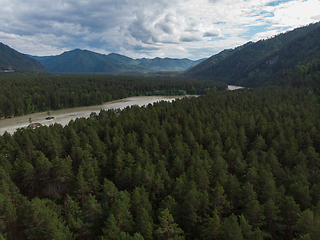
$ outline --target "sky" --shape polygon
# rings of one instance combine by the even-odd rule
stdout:
[[[89,50],[103,54],[117,53],[134,58],[152,58],[156,57],[187,58],[194,60],[209,57],[225,49],[234,48],[250,41],[256,42],[261,39],[266,39],[286,31],[320,21],[320,0],[214,0],[0,0],[1,7],[0,20],[0,41],[20,52],[38,56],[44,56],[57,55],[77,48]]]

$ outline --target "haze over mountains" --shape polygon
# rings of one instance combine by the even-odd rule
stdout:
[[[320,47],[319,43],[320,35],[320,22],[313,24],[290,31],[265,40],[261,40],[255,43],[249,42],[234,49],[227,49],[205,60],[194,61],[187,59],[156,58],[152,59],[133,59],[119,54],[113,53],[106,55],[86,50],[77,49],[69,51],[57,56],[49,56],[43,57],[31,56],[31,58],[14,50],[3,44],[0,45],[0,69],[7,69],[9,66],[13,68],[28,68],[40,70],[47,70],[54,73],[93,73],[116,74],[126,74],[130,75],[155,72],[160,71],[180,71],[178,74],[191,78],[220,81],[228,84],[255,87],[266,85],[277,81],[278,77],[282,72],[294,69],[297,65],[306,64],[320,57]]]

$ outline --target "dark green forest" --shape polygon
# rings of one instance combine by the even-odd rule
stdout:
[[[160,240],[174,239],[261,240],[265,239],[320,240],[320,97],[319,22],[257,43],[249,43],[238,48],[221,52],[188,71],[202,80],[173,76],[158,76],[56,75],[36,70],[18,70],[8,73],[0,73],[0,117],[17,116],[35,112],[82,106],[94,105],[131,96],[160,95],[200,95],[175,100],[171,103],[163,101],[141,107],[133,106],[120,110],[103,110],[98,114],[92,113],[89,118],[77,118],[65,126],[59,124],[17,130],[14,134],[4,133],[0,138],[0,239],[62,239]],[[216,80],[230,83],[230,78],[235,83],[243,83],[251,87],[264,86],[225,92],[227,85]]]
[[[0,74],[0,117],[15,115],[17,116],[34,112],[82,106],[97,105],[106,102],[132,96],[151,95],[170,95],[203,94],[217,90],[225,90],[228,84],[210,81],[200,81],[180,78],[178,79],[169,77],[161,78],[122,76],[100,75],[55,75],[45,74],[38,76],[34,73],[24,73],[4,73]]]
[[[211,57],[197,65],[184,72],[185,76],[201,79],[209,79],[217,81],[225,82],[232,85],[238,85],[248,87],[260,87],[277,82],[280,74],[286,69],[292,69],[298,65],[307,64],[315,59],[319,59],[320,51],[319,41],[320,35],[320,22],[312,24],[280,34],[268,39],[261,40],[255,43],[249,42],[234,49],[225,50]]]
[[[0,230],[2,239],[238,239],[320,239],[320,125],[319,118],[320,112],[319,97],[313,89],[299,84],[316,74],[298,69],[296,73],[284,73],[283,78],[284,83],[291,75],[298,78],[298,87],[292,87],[290,83],[256,89],[247,89],[232,91],[218,91],[194,98],[186,98],[169,103],[164,101],[143,107],[132,106],[121,110],[110,110],[91,115],[88,119],[76,119],[64,127],[58,124],[31,129],[20,129],[12,135],[5,133],[0,139]]]

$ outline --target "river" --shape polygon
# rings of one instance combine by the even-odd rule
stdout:
[[[81,107],[72,108],[57,110],[50,110],[51,115],[55,119],[47,120],[44,118],[48,117],[47,112],[42,112],[6,119],[0,121],[0,136],[6,131],[12,134],[19,128],[27,127],[30,123],[28,118],[31,118],[32,123],[39,123],[43,125],[49,126],[51,124],[58,123],[64,126],[68,124],[70,120],[83,117],[85,118],[89,117],[92,112],[99,113],[103,109],[122,109],[128,106],[135,105],[141,106],[145,105],[152,104],[159,101],[172,101],[177,98],[181,98],[185,96],[140,96],[136,97],[131,97],[119,100],[108,102],[101,105]]]
[[[228,85],[228,90],[234,90],[241,89],[244,88],[240,86]]]
[[[141,106],[145,105],[152,104],[159,101],[172,101],[177,98],[181,98],[185,96],[140,96],[136,97],[131,97],[114,101],[108,102],[101,105],[81,107],[64,109],[58,110],[54,110],[50,111],[51,115],[55,119],[47,120],[44,118],[48,117],[47,112],[43,112],[25,115],[12,118],[6,119],[0,121],[0,136],[6,131],[9,133],[13,134],[18,128],[22,128],[26,127],[30,124],[29,119],[31,118],[32,123],[39,123],[43,125],[49,126],[51,124],[58,123],[64,126],[68,124],[72,120],[83,117],[85,118],[89,117],[92,112],[99,113],[103,109],[122,109],[128,106],[135,105]],[[237,86],[228,85],[228,90],[235,90],[243,87]]]

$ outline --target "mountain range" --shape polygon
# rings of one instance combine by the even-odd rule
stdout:
[[[54,73],[93,73],[116,74],[135,74],[148,73],[160,71],[182,71],[203,61],[204,59],[194,61],[186,58],[182,59],[166,58],[159,58],[149,59],[145,58],[139,59],[133,59],[123,55],[112,53],[107,55],[85,50],[77,49],[65,52],[60,55],[54,56],[45,56],[41,57],[23,54],[0,42],[0,71],[9,71],[19,69],[30,69],[44,71],[48,71]]]
[[[243,45],[233,49],[227,49],[206,59],[201,59],[197,61],[186,59],[159,58],[149,59],[144,58],[140,59],[133,59],[119,54],[113,53],[107,55],[85,50],[77,49],[60,54],[62,55],[40,57],[21,54],[5,45],[0,43],[0,70],[20,68],[27,68],[39,70],[45,70],[55,73],[93,73],[116,74],[126,74],[130,75],[163,71],[178,71],[179,75],[190,78],[211,80],[218,81],[233,85],[237,85],[251,87],[257,87],[270,84],[278,81],[279,77],[283,72],[293,70],[296,66],[309,63],[316,59],[320,59],[320,22],[318,22],[277,35],[271,38],[255,42],[249,42]]]
[[[55,73],[94,73],[117,74],[130,74],[147,73],[161,71],[182,71],[201,62],[203,59],[197,61],[193,61],[185,58],[185,59],[160,58],[148,59],[144,58],[140,59],[133,59],[119,54],[113,53],[107,55],[101,54],[86,50],[76,49],[71,51],[65,52],[57,56],[48,56],[44,57],[30,56],[43,64],[44,67],[49,71]]]

